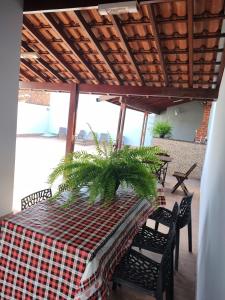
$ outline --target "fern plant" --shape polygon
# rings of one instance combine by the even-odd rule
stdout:
[[[95,133],[92,130],[96,147],[97,154],[90,154],[84,151],[76,152],[69,154],[64,158],[60,162],[58,165],[49,176],[49,183],[53,184],[58,177],[63,176],[63,183],[71,193],[68,199],[67,204],[72,202],[80,192],[81,188],[86,187],[88,188],[90,203],[94,203],[99,198],[103,203],[108,204],[115,198],[116,192],[120,184],[124,187],[131,187],[138,196],[142,198],[146,198],[150,200],[154,198],[156,194],[156,181],[154,171],[159,167],[161,163],[156,153],[162,152],[158,147],[152,147],[130,148],[127,146],[120,150],[114,150],[112,139],[107,143],[100,144]],[[58,190],[53,197],[53,199],[58,197],[62,193]]]
[[[172,129],[172,128],[171,124],[167,121],[159,121],[157,122],[156,122],[153,128],[153,132],[155,136],[160,136],[158,137],[163,138],[168,135],[168,136],[171,135]]]

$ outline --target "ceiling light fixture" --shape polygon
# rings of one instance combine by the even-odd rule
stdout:
[[[117,15],[127,13],[137,13],[138,11],[137,1],[126,1],[124,2],[113,3],[103,4],[99,4],[98,6],[98,10],[100,15]]]
[[[106,101],[110,100],[114,98],[118,98],[115,96],[106,95],[103,95],[99,96],[97,99],[96,97],[96,102]]]
[[[178,99],[180,100],[175,100],[172,102],[176,103],[183,102],[185,100],[183,99]]]
[[[21,58],[26,59],[36,59],[40,58],[39,54],[37,52],[33,51],[34,52],[22,52],[20,56]]]

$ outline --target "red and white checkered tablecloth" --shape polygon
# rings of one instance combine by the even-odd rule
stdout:
[[[119,195],[118,200],[108,207],[104,207],[98,204],[90,206],[85,198],[78,199],[70,208],[63,209],[60,205],[63,200],[52,203],[45,201],[29,209],[3,220],[1,224],[0,247],[0,299],[35,299],[62,300],[67,299],[86,300],[106,299],[108,291],[108,284],[115,267],[131,243],[133,238],[145,221],[152,210],[150,203],[145,200],[140,200],[128,192]]]

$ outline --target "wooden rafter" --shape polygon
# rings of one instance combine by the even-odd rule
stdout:
[[[168,86],[168,80],[166,72],[166,68],[164,59],[162,49],[160,44],[159,33],[156,23],[155,16],[153,8],[154,7],[150,4],[146,6],[151,22],[152,31],[153,33],[159,58],[160,59],[160,63],[162,71],[164,77],[165,85]]]
[[[81,12],[75,11],[74,12],[74,13],[79,24],[88,37],[89,39],[95,47],[98,52],[99,55],[106,65],[107,67],[119,83],[122,84],[121,78],[119,76],[114,70],[109,59],[108,58],[105,54],[103,49],[98,40],[95,36],[91,29],[86,22]]]
[[[144,79],[136,63],[135,62],[135,58],[132,52],[132,50],[129,44],[126,40],[126,36],[120,23],[120,21],[118,17],[112,15],[111,18],[112,23],[114,26],[121,41],[123,48],[128,56],[132,66],[139,80],[142,84],[143,85],[145,85]]]
[[[28,69],[37,77],[42,81],[46,82],[50,82],[49,81],[48,77],[45,76],[38,70],[29,62],[25,59],[21,59],[21,64],[25,66]]]
[[[193,85],[193,0],[188,0],[187,2],[187,6],[188,24],[188,62],[189,80],[189,87],[192,87]]]
[[[63,26],[58,22],[55,19],[51,14],[44,14],[45,19],[46,19],[57,34],[59,36],[69,49],[74,56],[85,66],[87,70],[94,78],[97,84],[98,83],[102,81],[102,78],[99,78],[99,76],[95,69],[93,67],[84,57],[81,51],[76,48],[68,37],[65,33]]]
[[[26,79],[29,81],[32,81],[33,79],[33,77],[32,79],[30,75],[29,75],[21,69],[20,70],[20,75],[21,75]]]
[[[59,80],[63,82],[66,82],[66,80],[54,69],[43,59],[40,57],[36,59],[38,62],[40,64],[54,77]],[[32,47],[29,47],[25,41],[22,41],[21,46],[26,52],[32,52],[37,50],[30,48]]]
[[[75,71],[63,58],[62,56],[57,53],[57,52],[48,42],[34,27],[25,17],[23,23],[25,28],[29,31],[40,44],[47,49],[50,54],[66,69],[78,83],[82,81],[83,81],[79,75]]]

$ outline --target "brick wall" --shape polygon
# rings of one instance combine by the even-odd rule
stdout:
[[[26,102],[27,103],[40,105],[49,106],[50,98],[50,93],[42,91],[21,90],[20,90],[19,91],[18,100],[22,102]]]
[[[207,138],[208,129],[209,115],[210,117],[211,106],[212,106],[210,102],[208,102],[204,104],[203,111],[203,117],[200,126],[196,131],[195,141],[198,142],[202,143],[206,142]]]

